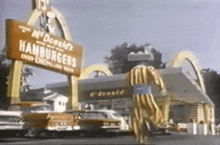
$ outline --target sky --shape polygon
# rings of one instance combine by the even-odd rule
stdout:
[[[181,51],[191,51],[197,58],[200,64],[201,68],[209,68],[220,73],[220,1],[218,0],[134,0],[55,0],[51,0],[52,6],[59,10],[66,19],[73,40],[78,43],[84,46],[83,67],[87,67],[99,63],[104,63],[104,57],[110,54],[110,50],[116,46],[127,42],[130,44],[142,45],[148,42],[160,52],[161,52],[163,56],[162,61],[169,63],[175,54]],[[5,48],[5,19],[9,18],[25,22],[32,12],[31,9],[31,0],[0,0],[0,44],[1,48]],[[48,72],[44,70],[34,68],[35,75],[29,79],[29,83],[34,87],[38,87],[43,86],[48,83],[60,82],[66,80],[66,76],[52,72]]]

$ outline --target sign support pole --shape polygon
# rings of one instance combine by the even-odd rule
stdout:
[[[12,104],[10,103],[15,103],[20,102],[20,90],[21,76],[23,63],[22,61],[14,60],[11,66],[8,80],[7,97],[7,105]]]
[[[69,86],[68,90],[68,94],[70,94],[69,100],[68,103],[67,109],[77,109],[79,107],[78,104],[78,77],[76,77],[72,75],[73,76],[68,76],[68,81],[70,85]]]

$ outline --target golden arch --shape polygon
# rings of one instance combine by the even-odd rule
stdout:
[[[72,41],[72,40],[71,36],[69,32],[70,32],[68,28],[67,24],[64,18],[60,12],[55,8],[51,7],[51,12],[55,14],[57,19],[60,24],[64,34],[64,38],[70,41]],[[33,26],[37,20],[41,15],[44,12],[37,9],[35,9],[29,19],[27,23],[29,25]]]
[[[83,79],[87,78],[88,75],[93,72],[98,71],[102,72],[103,73],[108,76],[110,76],[113,74],[111,72],[106,65],[102,64],[95,64],[83,70],[79,78],[79,79]]]
[[[195,55],[192,53],[188,51],[181,51],[183,52],[179,52],[172,60],[171,63],[172,67],[181,67],[183,61],[186,60],[189,62],[190,62],[191,65],[194,70],[194,71],[199,82],[199,84],[201,88],[204,91],[202,92],[206,92],[203,79],[201,73],[201,68],[197,59]]]

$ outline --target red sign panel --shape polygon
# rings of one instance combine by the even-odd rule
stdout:
[[[9,19],[10,20],[6,20],[6,38],[7,56],[9,59],[13,59],[20,60],[26,63],[37,65],[47,69],[66,74],[78,76],[80,75],[81,66],[82,60],[83,46],[66,40],[55,36],[45,32],[39,30],[24,23]]]

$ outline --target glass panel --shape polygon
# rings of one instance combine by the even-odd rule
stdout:
[[[116,117],[120,117],[122,116],[118,113],[114,113],[112,114]]]
[[[110,118],[112,117],[103,112],[101,112],[102,116],[106,117],[104,118],[109,118],[110,116]]]
[[[53,110],[52,106],[33,106],[35,107],[31,107],[30,109],[31,113],[33,111],[53,111]]]
[[[94,118],[92,119],[101,118],[106,118],[104,116],[99,113],[96,113],[90,112],[88,113],[80,113],[81,117],[84,118]]]

